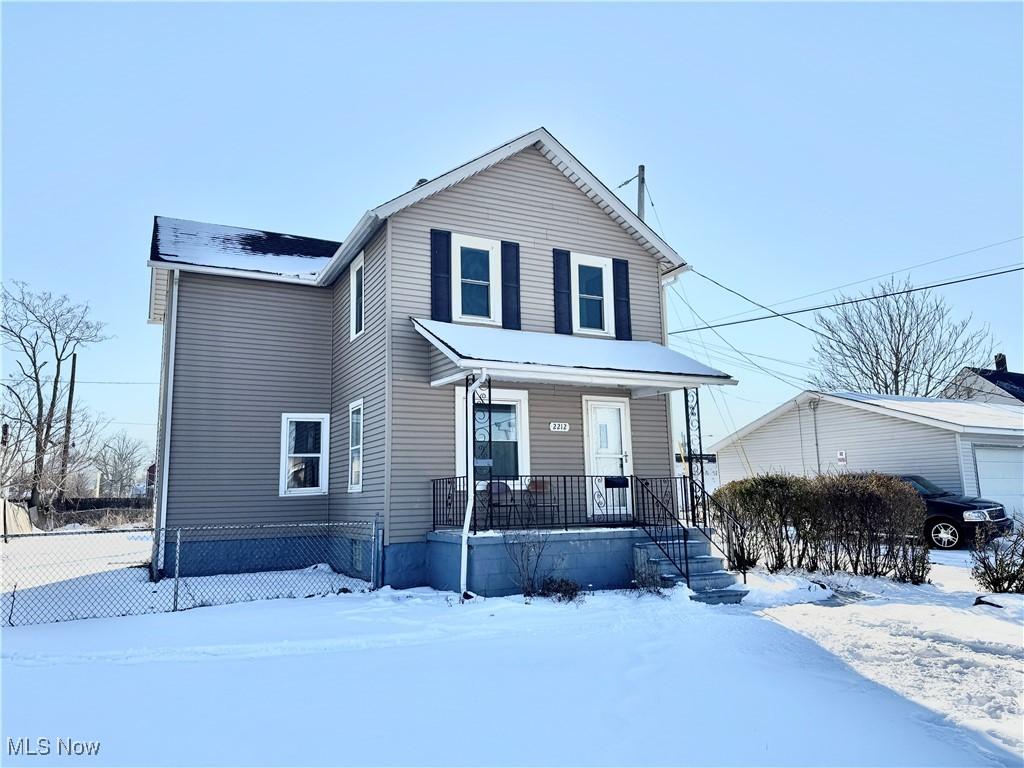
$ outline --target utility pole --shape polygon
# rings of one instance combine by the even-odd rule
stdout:
[[[638,173],[637,177],[638,181],[638,193],[637,214],[642,222],[644,219],[645,185],[645,167],[642,163],[638,168]]]
[[[65,420],[64,440],[62,449],[60,475],[59,474],[60,484],[57,491],[58,498],[63,498],[66,484],[71,438],[72,412],[76,374],[77,352],[73,352],[72,357],[67,406]]]

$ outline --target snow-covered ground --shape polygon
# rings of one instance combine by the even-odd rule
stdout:
[[[764,615],[814,640],[866,678],[876,682],[972,731],[982,734],[1019,756],[1024,754],[1024,595],[998,595],[985,597],[1002,608],[973,604],[981,593],[970,577],[970,558],[967,552],[933,552],[932,584],[915,587],[886,580],[855,577],[834,577],[825,581],[842,596],[855,591],[866,598],[836,607],[803,603],[767,608]]]
[[[964,592],[962,565],[936,568],[936,587],[912,588],[869,579],[833,586],[873,592],[872,598],[848,604],[800,576],[752,575],[750,605],[713,607],[691,602],[680,588],[665,599],[613,593],[590,594],[579,606],[519,598],[477,599],[461,605],[450,595],[423,589],[241,604],[182,612],[10,628],[2,631],[2,738],[66,737],[102,742],[94,765],[385,764],[428,765],[1021,765],[1021,600],[997,599],[1009,608],[971,608],[976,592]],[[60,758],[4,756],[4,765],[54,765]]]
[[[130,615],[188,609],[194,607],[287,597],[305,597],[369,589],[368,582],[333,571],[328,564],[314,564],[307,568],[271,572],[180,578],[176,596],[173,579],[151,582],[148,569],[153,543],[152,530],[103,531],[74,523],[53,533],[15,537],[0,546],[0,624],[22,625],[82,618]]]

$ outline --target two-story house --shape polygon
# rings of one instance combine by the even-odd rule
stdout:
[[[156,525],[161,531],[192,525],[382,520],[381,582],[397,587],[421,585],[458,589],[463,552],[468,550],[468,588],[487,595],[516,590],[499,530],[547,530],[553,570],[597,588],[627,586],[639,554],[710,591],[733,582],[703,542],[683,541],[690,493],[674,474],[669,392],[736,383],[727,375],[673,351],[666,344],[664,284],[688,268],[682,258],[542,127],[503,145],[368,211],[341,242],[156,217],[149,261],[152,272],[150,320],[164,325]],[[242,554],[225,552],[223,569],[244,569]],[[167,569],[161,543],[155,565]]]

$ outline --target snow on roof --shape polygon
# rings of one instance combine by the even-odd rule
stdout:
[[[1024,435],[1024,405],[1017,405],[976,401],[845,392],[830,392],[804,391],[707,448],[711,453],[717,453],[772,421],[794,403],[802,404],[816,398],[869,411],[881,410],[891,416],[958,432],[983,432]]]
[[[1024,373],[1014,372],[1003,370],[969,367],[964,369],[978,376],[1024,403]]]
[[[828,393],[833,397],[857,402],[891,411],[896,415],[914,416],[961,427],[968,431],[972,429],[999,429],[1024,431],[1024,406],[976,401],[845,392]]]
[[[339,243],[320,239],[157,216],[155,220],[151,250],[151,261],[227,270],[258,275],[273,275],[313,283],[321,269],[325,267],[339,247]]]
[[[532,365],[594,370],[722,379],[722,383],[731,383],[731,377],[727,374],[696,361],[662,345],[646,341],[623,341],[606,338],[589,338],[573,335],[524,331],[443,322],[424,319],[413,319],[414,323],[425,337],[457,364],[464,366],[479,363],[501,363],[513,365]]]

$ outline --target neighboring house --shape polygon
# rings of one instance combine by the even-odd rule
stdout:
[[[716,454],[722,483],[770,471],[810,476],[822,473],[876,471],[889,473],[922,475],[945,489],[958,493],[983,496],[1000,502],[1021,520],[1024,509],[1024,405],[842,392],[828,393],[805,391],[710,447]]]
[[[453,588],[459,584],[459,556],[470,472],[474,478],[472,528],[557,528],[551,548],[561,573],[597,587],[627,585],[637,544],[648,542],[638,510],[666,512],[685,494],[669,491],[673,469],[668,392],[737,383],[727,375],[667,348],[663,286],[688,268],[683,259],[544,129],[537,129],[366,212],[342,243],[157,217],[151,246],[150,320],[164,325],[157,528],[228,523],[383,520],[383,584]],[[469,587],[487,595],[514,591],[501,536],[474,536]],[[719,572],[705,586],[731,582]]]
[[[957,399],[1014,404],[1024,402],[1024,373],[1012,372],[1008,371],[1006,356],[1002,353],[997,353],[994,359],[994,369],[965,367],[957,374],[943,393],[944,397]]]

